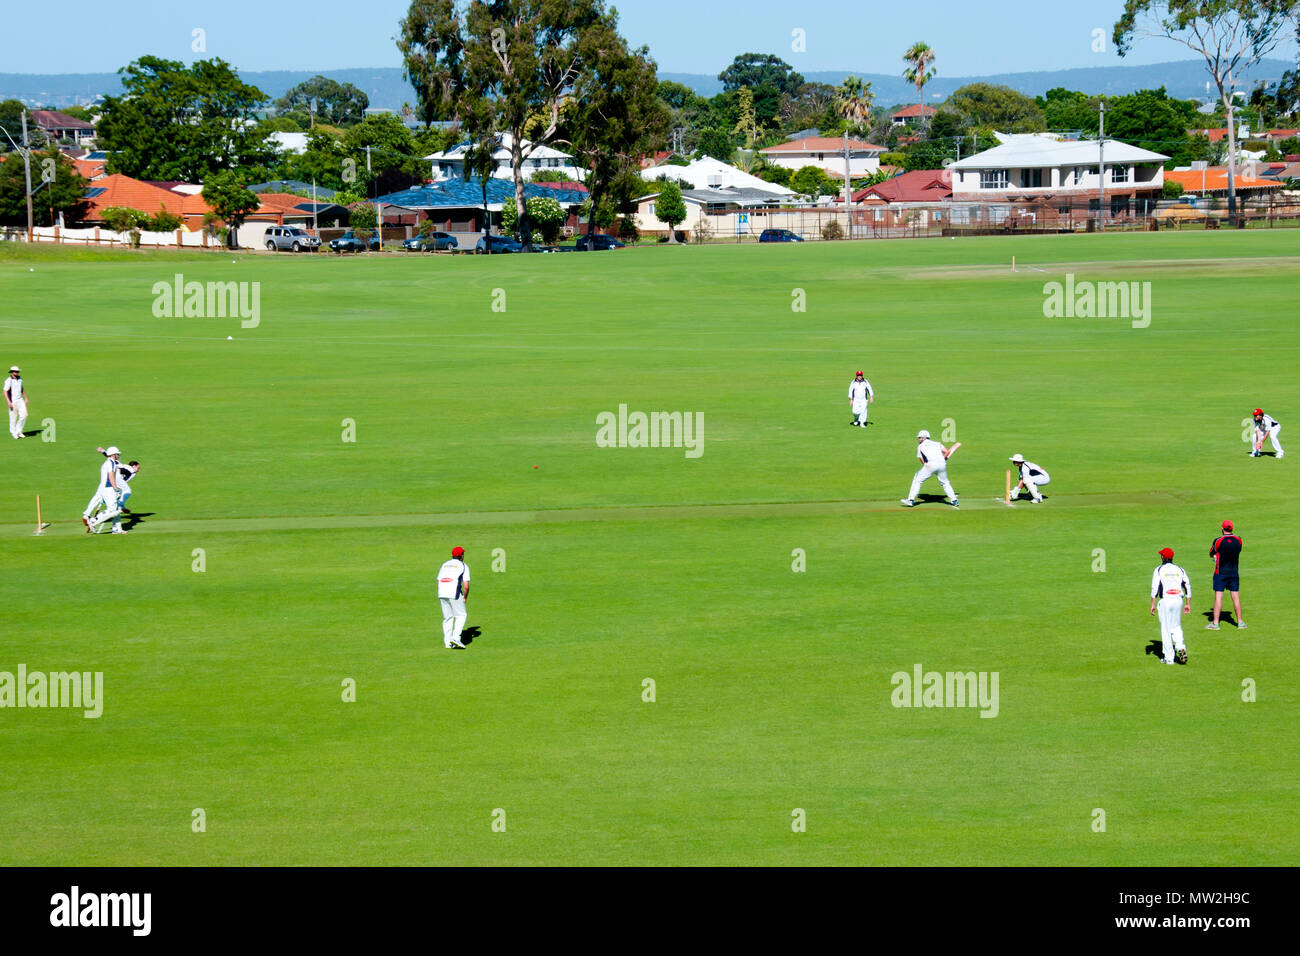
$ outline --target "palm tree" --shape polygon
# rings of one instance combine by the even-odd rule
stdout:
[[[922,125],[926,125],[926,118],[924,112],[923,86],[936,76],[936,70],[931,67],[936,57],[935,51],[927,44],[923,42],[915,42],[902,58],[911,65],[903,74],[903,78],[915,86],[918,93],[918,102],[922,108],[920,117]]]
[[[856,131],[861,133],[870,118],[875,96],[871,91],[871,83],[856,76],[847,76],[838,89],[835,101],[835,109],[846,121],[846,134]]]
[[[836,111],[845,119],[844,192],[844,206],[849,225],[846,235],[852,237],[852,185],[850,172],[849,133],[855,130],[861,131],[864,125],[869,125],[874,98],[869,81],[864,81],[856,76],[847,76],[838,89],[835,103]]]

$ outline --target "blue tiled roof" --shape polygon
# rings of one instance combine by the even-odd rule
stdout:
[[[481,208],[483,201],[482,185],[476,178],[454,177],[447,180],[395,192],[378,198],[372,201],[415,209],[426,208]],[[525,197],[532,198],[543,196],[554,198],[563,205],[579,204],[587,198],[585,194],[572,190],[547,188],[525,182]],[[492,177],[487,181],[487,200],[489,204],[511,202],[514,196],[513,181]]]

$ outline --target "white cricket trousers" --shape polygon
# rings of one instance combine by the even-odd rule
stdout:
[[[112,519],[114,531],[120,528],[121,518],[121,502],[118,491],[110,486],[104,486],[91,500],[84,514],[89,519],[97,504],[102,503],[105,509],[100,515],[90,520],[91,528],[97,528],[107,521]]]
[[[1182,620],[1183,597],[1166,595],[1159,600],[1157,610],[1161,631],[1163,659],[1170,662],[1174,660],[1174,650],[1185,650]]]
[[[1277,457],[1283,457],[1283,450],[1279,443],[1278,436],[1281,426],[1279,424],[1268,430],[1267,434],[1276,453]]]
[[[9,411],[9,430],[12,438],[23,438],[23,432],[28,413],[25,400],[20,399],[13,401],[13,406]]]
[[[857,418],[859,424],[865,424],[867,421],[869,409],[868,401],[864,399],[855,399],[852,403],[852,412]]]
[[[946,462],[935,464],[926,464],[915,473],[908,496],[908,500],[915,500],[922,483],[932,476],[937,478],[945,494],[950,498],[956,500],[957,494],[948,480],[946,469]]]
[[[1038,489],[1042,486],[1050,483],[1050,475],[1043,473],[1037,477],[1026,477],[1022,479],[1026,488],[1034,499],[1040,498],[1041,494]]]
[[[461,634],[467,618],[465,598],[440,598],[443,616],[444,645],[448,647],[452,646],[453,642],[460,642]]]

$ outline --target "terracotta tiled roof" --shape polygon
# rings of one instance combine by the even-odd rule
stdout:
[[[938,111],[933,107],[918,104],[914,104],[891,114],[891,118],[910,118],[920,116],[931,116]]]
[[[766,154],[773,154],[807,152],[842,152],[844,148],[844,137],[809,137],[764,148],[760,152]],[[861,140],[849,139],[849,148],[854,151],[866,151],[885,152],[884,148]]]
[[[853,195],[853,202],[858,203],[872,197],[888,202],[925,202],[942,201],[952,196],[951,175],[942,170],[919,170],[904,173],[891,179],[857,191]]]
[[[109,207],[128,207],[152,215],[161,208],[176,215],[201,217],[209,209],[199,196],[185,196],[121,174],[111,174],[94,181],[94,187],[100,191],[90,199],[91,207],[85,219],[98,222],[102,210]]]
[[[75,159],[73,164],[79,174],[89,180],[95,180],[105,175],[105,165],[104,161],[95,161],[80,159]]]
[[[1204,179],[1201,171],[1191,170],[1183,170],[1165,171],[1164,176],[1165,180],[1180,183],[1187,192],[1200,192],[1203,188],[1207,191],[1227,190],[1227,167],[1209,167],[1204,174]],[[1241,189],[1263,188],[1268,189],[1280,188],[1282,184],[1275,180],[1248,178],[1239,173],[1235,178],[1236,188]]]
[[[102,221],[101,210],[110,207],[128,207],[153,216],[160,208],[184,218],[186,227],[193,229],[201,228],[204,216],[211,211],[201,195],[177,192],[153,183],[142,181],[120,174],[113,174],[94,180],[89,198],[90,209],[85,217],[87,221]],[[262,201],[258,208],[248,215],[248,220],[280,222],[283,214],[282,207],[266,203],[267,194],[259,197]],[[299,197],[289,197],[301,202],[309,202]]]

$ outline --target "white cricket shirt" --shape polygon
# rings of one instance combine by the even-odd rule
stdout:
[[[942,443],[932,439],[925,439],[918,445],[918,455],[927,465],[941,465],[945,463],[944,450]]]
[[[470,571],[466,563],[454,557],[443,563],[437,574],[438,598],[443,599],[453,599],[461,597],[463,585],[470,583]]]
[[[1186,597],[1190,602],[1191,594],[1190,582],[1184,569],[1174,563],[1163,563],[1153,571],[1151,594],[1153,598],[1158,596],[1163,598],[1178,597]]]
[[[848,396],[851,400],[864,400],[874,395],[869,382],[865,380],[859,381],[855,378],[851,383],[849,387]]]

